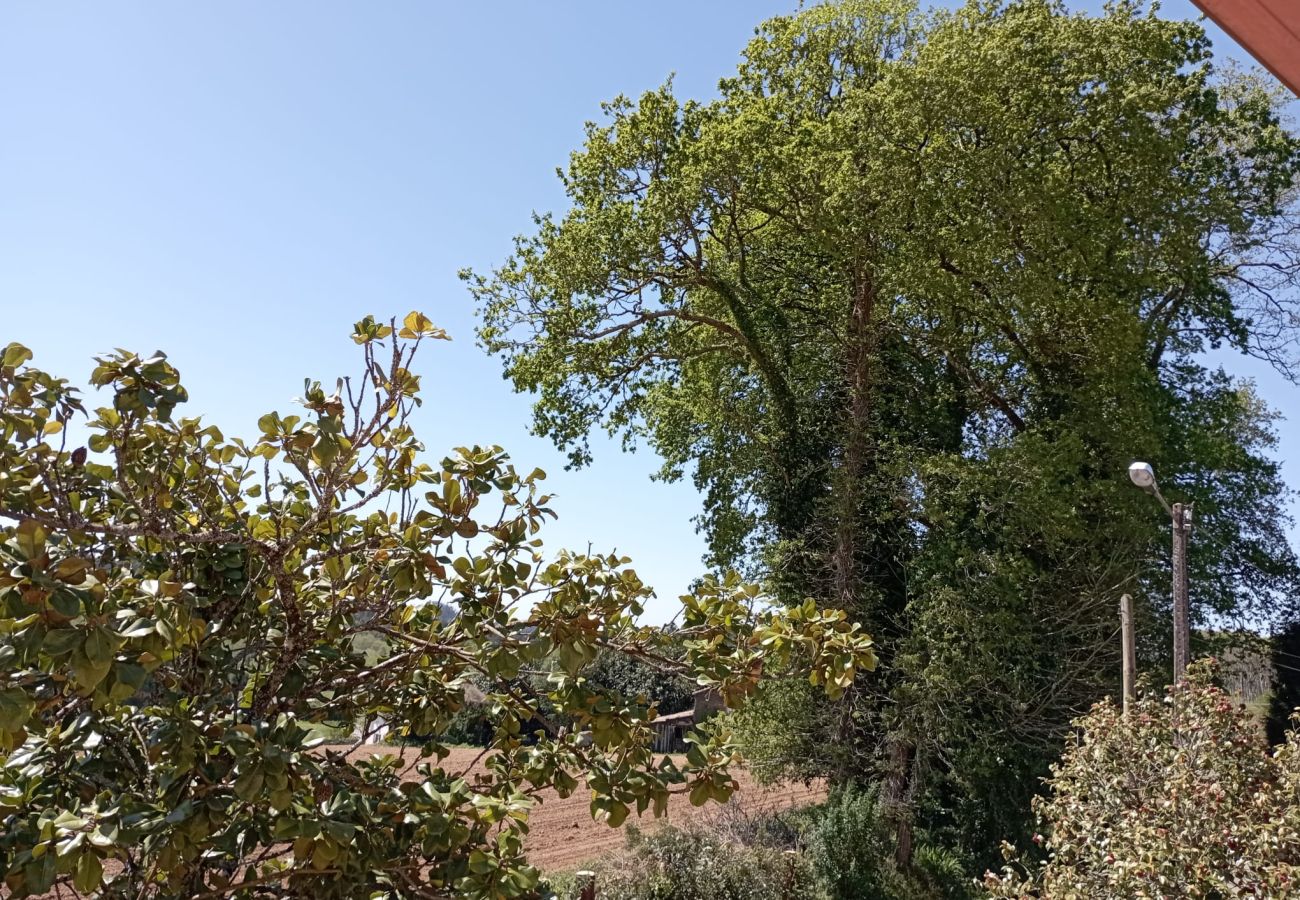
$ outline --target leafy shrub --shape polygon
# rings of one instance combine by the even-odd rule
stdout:
[[[695,686],[677,674],[620,653],[605,650],[598,653],[594,661],[583,673],[591,685],[602,690],[616,693],[630,700],[639,698],[655,703],[660,714],[674,713],[690,708],[693,702]],[[669,656],[681,654],[678,649]]]
[[[810,836],[810,853],[817,876],[834,900],[857,900],[861,898],[878,898],[884,894],[884,882],[889,881],[888,873],[882,871],[882,862],[890,853],[889,838],[879,816],[878,790],[874,788],[860,788],[850,785],[834,791],[820,812],[816,825]]]
[[[831,714],[839,716],[844,710],[819,702],[818,690],[805,679],[774,679],[765,683],[745,707],[727,713],[728,724],[750,764],[750,773],[763,784],[784,780],[807,781],[836,773],[862,771],[863,761],[859,748],[826,740],[825,735],[834,733],[830,721]]]
[[[959,855],[947,849],[927,844],[916,847],[913,859],[913,864],[917,895],[928,900],[967,900],[977,894],[977,881],[970,875],[968,866]]]
[[[629,828],[629,849],[597,867],[598,896],[615,900],[785,900],[817,897],[816,883],[809,865],[800,854],[763,846],[747,846],[726,839],[719,831],[697,822],[684,827],[665,827],[647,834]]]
[[[904,875],[894,865],[888,833],[880,821],[875,789],[849,786],[835,791],[824,805],[782,810],[749,810],[734,802],[719,806],[714,812],[683,827],[669,827],[646,835],[630,827],[627,850],[597,865],[598,896],[626,900],[729,900],[735,898],[797,900],[966,900],[974,895],[975,884],[956,855],[923,845],[914,855],[914,870]],[[577,885],[571,874],[553,876],[547,886],[559,900],[577,897]]]
[[[846,785],[833,791],[823,808],[809,837],[809,854],[819,883],[831,900],[882,900],[904,896],[907,889],[906,880],[897,870],[892,859],[892,845],[888,831],[881,819],[877,788]]]
[[[820,806],[808,806],[779,809],[771,807],[750,808],[734,799],[718,806],[705,819],[706,825],[731,843],[785,850],[803,850],[806,838],[820,814]]]
[[[706,579],[684,602],[681,633],[643,628],[634,621],[650,591],[621,557],[566,553],[544,556],[537,534],[551,513],[540,472],[518,473],[500,448],[459,448],[436,466],[426,461],[410,417],[422,400],[412,360],[420,343],[447,337],[418,312],[401,323],[357,322],[360,372],[331,390],[307,381],[298,415],[265,414],[252,440],[229,438],[209,422],[174,415],[188,397],[170,360],[120,351],[100,358],[90,380],[109,396],[91,412],[70,382],[27,365],[33,354],[19,343],[0,348],[0,868],[7,897],[74,890],[142,900],[204,896],[421,897],[508,898],[531,894],[538,878],[521,849],[535,790],[551,789],[567,797],[585,780],[595,815],[617,827],[633,808],[665,810],[670,788],[683,785],[697,804],[729,797],[734,748],[720,731],[695,746],[684,766],[652,754],[648,709],[592,687],[579,675],[603,648],[648,658],[741,702],[760,684],[759,673],[802,670],[837,695],[873,660],[869,641],[839,613],[804,607],[756,614],[758,590],[734,577]],[[471,783],[447,758],[444,737],[477,678],[490,704],[493,732],[486,770]],[[313,746],[320,725],[381,721],[397,736],[430,736],[413,768],[389,754],[359,757]],[[549,722],[548,708],[594,735],[589,744]],[[519,679],[523,666],[548,668],[544,694]],[[72,424],[87,445],[68,443]]]
[[[886,823],[882,820],[877,788],[849,784],[835,789],[824,805],[819,809],[805,835],[811,862],[821,890],[829,900],[962,900],[972,895],[975,884],[958,857],[946,850],[921,843],[915,851],[911,871],[900,871],[894,860],[892,839]]]
[[[1045,835],[1046,859],[1035,865],[1020,862],[1013,848],[1007,847],[1009,864],[1000,875],[985,876],[991,896],[1009,898],[1158,898],[1281,897],[1296,894],[1300,869],[1300,750],[1294,731],[1273,756],[1255,719],[1212,682],[1212,665],[1201,663],[1189,668],[1188,678],[1164,697],[1145,691],[1127,716],[1107,699],[1077,722],[1079,731],[1050,777],[1051,795],[1035,804]]]

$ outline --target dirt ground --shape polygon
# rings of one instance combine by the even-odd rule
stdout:
[[[593,821],[589,810],[590,793],[580,787],[573,795],[562,800],[552,792],[544,792],[530,816],[530,833],[526,843],[530,861],[544,871],[568,871],[624,846],[626,824],[634,824],[645,830],[667,823],[680,823],[694,816],[709,815],[717,810],[716,804],[709,804],[701,808],[691,806],[685,794],[675,795],[670,799],[668,816],[656,820],[648,810],[643,819],[637,819],[634,812],[622,828],[612,828],[605,824]],[[826,796],[822,785],[787,784],[765,787],[758,785],[743,771],[734,771],[740,787],[732,800],[748,813],[796,807],[816,803]],[[440,764],[450,772],[469,765],[479,751],[468,748],[457,748]],[[400,749],[376,744],[359,749],[357,754],[396,753]],[[412,758],[416,752],[406,748],[404,758]]]

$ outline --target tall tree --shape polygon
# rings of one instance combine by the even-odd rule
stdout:
[[[664,457],[663,478],[691,474],[705,497],[701,520],[715,565],[748,563],[791,602],[808,593],[852,611],[877,635],[888,674],[834,712],[802,702],[791,732],[817,731],[821,770],[846,777],[880,773],[906,861],[914,806],[922,801],[972,849],[987,848],[991,819],[1018,820],[1067,723],[1109,687],[1119,669],[1113,612],[1120,592],[1136,593],[1148,623],[1167,614],[1160,510],[1124,483],[1124,466],[1137,456],[1157,465],[1171,496],[1197,502],[1196,616],[1270,615],[1294,593],[1300,579],[1285,533],[1285,488],[1268,453],[1270,415],[1246,384],[1205,363],[1204,351],[1224,344],[1293,372],[1297,273],[1295,185],[1300,146],[1278,121],[1275,98],[1251,80],[1218,78],[1200,25],[1161,20],[1137,3],[1116,3],[1101,17],[1071,15],[1054,2],[973,3],[956,12],[922,12],[905,0],[844,0],[765,22],[713,102],[679,101],[669,86],[609,103],[562,175],[571,205],[559,216],[543,215],[496,272],[465,275],[482,308],[481,339],[519,389],[536,393],[535,426],[582,464],[590,458],[585,436],[598,427],[648,442]]]

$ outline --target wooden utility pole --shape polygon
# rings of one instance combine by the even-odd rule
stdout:
[[[782,893],[782,900],[795,900],[794,892],[796,873],[799,856],[798,852],[794,850],[785,850],[784,855],[786,866],[786,870],[785,881]]]
[[[1192,509],[1190,505],[1175,503],[1172,508],[1173,561],[1173,647],[1174,659],[1173,666],[1174,682],[1179,683],[1184,679],[1189,658],[1190,640],[1189,609],[1188,543],[1191,526]]]
[[[1136,660],[1132,600],[1132,596],[1126,593],[1120,599],[1120,611],[1122,638],[1123,711],[1126,716],[1136,699],[1135,694]]]

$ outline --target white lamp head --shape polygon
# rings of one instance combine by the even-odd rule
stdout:
[[[1149,463],[1136,461],[1129,466],[1128,473],[1131,480],[1136,486],[1144,490],[1150,490],[1156,486],[1156,480],[1153,468]]]

